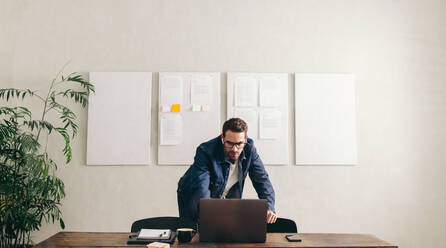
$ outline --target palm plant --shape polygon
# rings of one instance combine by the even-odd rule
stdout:
[[[42,111],[39,119],[34,119],[33,114],[29,109],[23,106],[9,107],[0,105],[0,247],[21,247],[30,245],[30,233],[39,229],[43,222],[59,222],[62,229],[66,227],[61,217],[60,204],[65,195],[63,181],[56,176],[57,164],[47,152],[49,135],[60,135],[64,141],[63,154],[67,165],[71,160],[72,156],[71,141],[77,134],[76,114],[60,102],[73,101],[85,108],[88,102],[88,97],[95,87],[87,81],[78,72],[63,76],[60,71],[52,81],[46,95],[42,95],[37,91],[33,91],[29,89],[0,89],[0,102],[5,103],[11,99],[22,100],[29,97],[38,99],[41,103]],[[55,114],[59,119],[49,121],[49,114]]]

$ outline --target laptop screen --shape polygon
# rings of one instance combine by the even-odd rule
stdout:
[[[267,204],[267,200],[249,199],[200,199],[200,211],[199,230],[201,242],[241,242],[245,243],[258,242],[265,242],[266,238],[266,224]]]

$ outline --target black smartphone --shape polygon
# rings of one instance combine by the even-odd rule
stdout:
[[[291,242],[300,242],[302,241],[300,237],[297,235],[286,235],[286,239]]]

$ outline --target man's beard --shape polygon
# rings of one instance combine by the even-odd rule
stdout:
[[[229,162],[234,163],[236,162],[234,161],[236,161],[238,157],[236,152],[232,151],[228,151],[226,152],[225,150],[225,157]],[[234,160],[231,156],[231,155],[235,155],[236,156]]]

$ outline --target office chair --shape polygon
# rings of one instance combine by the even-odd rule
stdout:
[[[276,222],[272,224],[267,224],[267,233],[298,233],[296,224],[293,220],[284,218],[277,218]]]
[[[195,223],[191,221],[180,220],[180,218],[178,217],[151,217],[153,218],[148,218],[135,221],[132,225],[131,228],[131,232],[137,232],[141,230],[139,229],[168,229],[175,230],[178,228],[182,227],[186,227],[190,228],[197,229]]]

